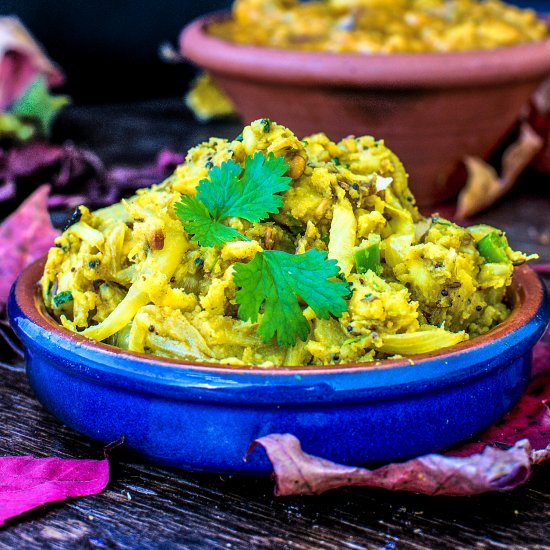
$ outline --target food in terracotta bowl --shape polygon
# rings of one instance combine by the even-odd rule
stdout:
[[[266,115],[290,127],[303,136],[323,128],[332,140],[351,135],[383,135],[386,142],[403,160],[411,176],[412,189],[420,206],[431,206],[455,195],[464,182],[458,177],[449,178],[466,155],[485,157],[511,129],[532,93],[550,72],[550,46],[546,25],[529,10],[522,10],[497,2],[450,1],[412,2],[262,2],[243,0],[235,3],[232,15],[216,14],[203,17],[188,25],[181,34],[180,45],[185,57],[211,73],[215,81],[226,93],[246,122]]]
[[[530,352],[548,319],[542,287],[535,274],[523,264],[531,257],[510,248],[503,233],[485,224],[463,228],[436,215],[426,218],[417,211],[401,161],[382,142],[370,137],[346,138],[337,144],[321,133],[300,140],[289,129],[265,118],[249,124],[235,140],[213,138],[190,150],[185,161],[166,182],[138,191],[134,197],[94,212],[80,205],[44,261],[27,270],[13,288],[9,307],[12,324],[26,345],[30,380],[40,400],[67,424],[104,442],[125,435],[131,448],[158,462],[200,469],[230,471],[267,471],[265,457],[241,461],[250,441],[272,432],[291,432],[300,438],[308,451],[348,464],[400,458],[445,447],[487,426],[511,407],[524,389],[530,373]]]

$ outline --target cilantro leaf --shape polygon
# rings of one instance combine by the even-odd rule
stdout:
[[[349,295],[349,289],[346,282],[327,280],[340,272],[335,260],[326,260],[327,253],[316,249],[311,249],[303,254],[290,254],[282,251],[270,250],[258,253],[248,264],[238,263],[234,265],[234,282],[241,289],[236,292],[236,302],[240,305],[238,313],[241,319],[256,322],[263,304],[263,315],[257,331],[266,343],[276,334],[278,345],[289,346],[295,345],[297,336],[305,342],[311,329],[298,302],[298,297],[305,301],[314,311],[318,318],[327,319],[332,315],[338,317],[349,308],[343,297]]]
[[[201,246],[211,247],[239,238],[244,239],[246,238],[233,228],[225,225],[213,218],[208,209],[197,197],[186,196],[182,196],[179,202],[174,205],[176,215],[182,220],[190,220],[184,223],[185,231],[192,235],[192,240],[200,240]]]
[[[261,152],[257,152],[252,156],[247,157],[244,162],[244,172],[239,164],[232,160],[225,161],[220,167],[213,167],[209,173],[209,179],[204,179],[199,182],[196,197],[183,196],[175,206],[176,215],[183,221],[185,230],[202,246],[213,246],[238,238],[245,238],[235,230],[224,225],[222,221],[229,217],[239,217],[252,222],[257,222],[276,212],[282,206],[283,200],[278,193],[289,189],[290,177],[285,177],[284,174],[289,168],[282,157],[275,157],[271,152],[267,157]]]
[[[226,204],[226,216],[235,216],[243,218],[251,222],[257,222],[267,217],[269,213],[276,213],[283,204],[283,199],[278,193],[288,190],[292,178],[283,176],[289,167],[285,162],[283,157],[276,157],[270,152],[266,158],[262,152],[258,151],[252,157],[248,156],[244,162],[244,172],[242,177],[234,182],[234,190]],[[199,197],[206,205],[205,198]]]
[[[229,216],[226,212],[227,207],[236,191],[236,185],[242,172],[241,166],[231,159],[222,163],[221,166],[214,166],[208,173],[208,179],[202,179],[199,183],[196,189],[197,193],[196,197],[205,207],[211,214],[213,218],[219,220]]]
[[[48,90],[43,76],[39,76],[29,85],[23,94],[11,107],[10,112],[19,117],[30,119],[35,119],[39,128],[43,135],[48,136],[53,121],[59,110],[69,102],[69,98],[63,95],[57,96],[51,95]]]

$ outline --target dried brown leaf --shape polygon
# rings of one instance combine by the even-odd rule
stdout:
[[[511,189],[523,171],[537,156],[544,146],[544,141],[536,131],[527,123],[523,123],[520,127],[518,139],[505,150],[502,159],[502,172],[500,177],[492,166],[477,157],[467,157],[464,161],[468,173],[468,177],[466,185],[459,195],[457,205],[456,218],[463,219],[471,216],[489,207]]]
[[[339,465],[308,454],[303,451],[297,438],[289,434],[271,434],[256,441],[266,450],[273,465],[276,484],[275,493],[280,496],[297,495],[317,495],[329,490],[347,486],[373,487],[396,491],[408,491],[434,496],[469,496],[492,491],[503,491],[513,489],[527,480],[531,471],[531,446],[527,440],[521,440],[508,451],[486,446],[483,452],[466,457],[453,457],[431,454],[402,463],[390,464],[374,470]]]

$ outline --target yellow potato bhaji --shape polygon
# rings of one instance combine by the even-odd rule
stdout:
[[[547,25],[537,18],[533,10],[521,9],[496,0],[335,0],[300,2],[296,0],[236,0],[233,7],[233,17],[226,21],[211,24],[209,30],[212,34],[234,42],[279,48],[344,52],[377,53],[408,52],[442,52],[493,48],[539,40],[547,36]]]
[[[529,258],[510,249],[502,232],[483,224],[466,229],[437,216],[424,218],[416,208],[402,163],[382,142],[370,137],[349,137],[336,144],[320,133],[300,140],[290,130],[266,119],[253,122],[235,140],[213,138],[189,150],[186,160],[165,182],[137,192],[132,198],[94,212],[81,205],[50,252],[40,285],[47,310],[68,329],[124,349],[185,360],[258,365],[317,365],[371,361],[397,355],[412,355],[444,348],[486,332],[510,314],[504,298],[515,266]]]

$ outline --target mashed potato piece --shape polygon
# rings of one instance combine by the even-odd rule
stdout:
[[[317,365],[374,361],[399,354],[412,355],[450,346],[487,331],[506,318],[510,311],[505,299],[514,266],[530,258],[510,249],[503,235],[489,226],[460,227],[436,215],[425,219],[416,208],[402,163],[382,142],[368,136],[346,138],[336,144],[320,133],[300,140],[289,129],[263,118],[250,124],[235,140],[214,138],[191,149],[185,160],[165,182],[139,191],[129,199],[94,212],[81,205],[50,252],[40,284],[45,305],[52,316],[70,330],[124,349],[185,360],[270,366],[285,365]],[[278,345],[274,339],[264,342],[257,332],[258,324],[239,318],[233,274],[236,262],[247,263],[264,250],[277,250],[300,255],[314,247],[338,262],[341,277],[350,287],[346,311],[338,318],[319,319],[304,302],[300,305],[310,330],[307,339],[287,348]],[[237,230],[246,240],[235,240],[211,247],[201,246],[187,234],[173,207],[184,195],[194,196],[199,182],[208,178],[211,169],[230,159],[243,166],[245,160],[258,151],[284,158],[291,181],[278,212],[255,224],[238,217],[227,218],[223,223]]]
[[[236,0],[233,7],[233,18],[211,24],[208,30],[211,34],[234,42],[279,48],[344,52],[373,53],[451,51],[488,49],[539,40],[548,35],[547,25],[537,18],[534,11],[508,5],[498,0],[334,0],[301,2],[297,0]]]

